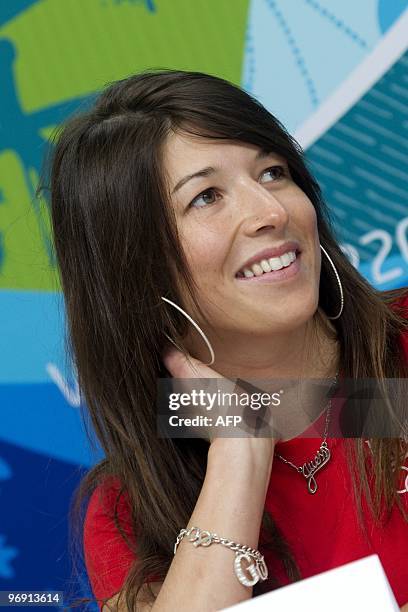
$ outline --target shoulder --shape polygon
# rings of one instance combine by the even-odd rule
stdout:
[[[127,494],[118,478],[109,476],[97,486],[90,497],[85,517],[83,533],[83,546],[85,562],[88,575],[95,597],[100,598],[109,597],[120,589],[132,564],[136,557],[135,550],[135,538],[132,528],[132,520],[130,502]],[[125,533],[126,539],[122,535],[121,530]]]
[[[129,500],[127,492],[120,479],[115,476],[106,476],[96,487],[91,494],[88,505],[86,519],[90,516],[114,513],[115,506],[127,515],[129,511]]]
[[[128,495],[119,478],[111,476],[109,476],[95,488],[90,497],[86,513],[84,527],[84,537],[93,536],[96,526],[101,529],[115,525],[115,516],[121,528],[131,536],[131,509]]]

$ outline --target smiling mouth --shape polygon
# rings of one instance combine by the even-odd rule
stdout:
[[[297,249],[296,251],[289,251],[281,256],[271,258],[262,260],[250,266],[239,271],[235,276],[236,278],[243,279],[248,279],[256,277],[269,276],[273,277],[274,273],[291,267],[293,263],[297,261],[300,256],[301,251]]]

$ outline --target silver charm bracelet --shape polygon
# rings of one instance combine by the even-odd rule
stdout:
[[[183,537],[187,536],[189,541],[191,541],[195,547],[202,546],[206,547],[213,543],[219,543],[227,547],[236,552],[233,568],[236,576],[243,586],[251,587],[259,581],[265,581],[268,576],[268,570],[263,556],[259,551],[248,546],[239,544],[225,538],[221,538],[215,533],[211,533],[196,527],[191,527],[187,529],[181,529],[177,537],[174,547],[174,555],[176,554],[177,548]],[[248,561],[248,565],[243,568],[242,563],[243,558]],[[250,579],[246,576],[244,570],[248,571],[252,578]]]

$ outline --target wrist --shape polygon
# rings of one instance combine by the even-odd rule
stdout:
[[[273,458],[275,443],[274,439],[254,438],[216,438],[209,447],[207,463],[207,469],[230,473],[236,478],[239,474],[251,476],[257,475],[266,477],[270,474]]]

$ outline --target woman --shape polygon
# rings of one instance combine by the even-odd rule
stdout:
[[[92,108],[71,120],[60,133],[51,165],[52,223],[67,312],[70,342],[81,389],[106,458],[86,475],[79,490],[75,511],[90,496],[83,537],[85,558],[93,591],[101,607],[104,601],[129,610],[216,610],[375,552],[379,555],[400,606],[408,602],[408,582],[404,562],[408,552],[407,496],[403,484],[408,446],[403,434],[406,412],[403,383],[408,373],[408,290],[376,291],[349,262],[338,245],[318,186],[308,170],[299,145],[261,104],[239,88],[219,78],[200,73],[154,69],[112,84],[99,96]],[[312,414],[318,425],[316,436],[220,437],[210,431],[206,439],[159,437],[156,426],[157,379],[170,375],[177,378],[264,379],[375,379],[396,378],[396,402],[384,402],[384,418],[394,434],[383,438],[327,439],[330,410]],[[209,541],[207,530],[242,546],[235,551],[225,543]],[[317,456],[321,465],[315,473],[299,472],[303,463],[311,465]],[[245,558],[245,545],[253,551]],[[186,527],[202,531],[181,532]]]

